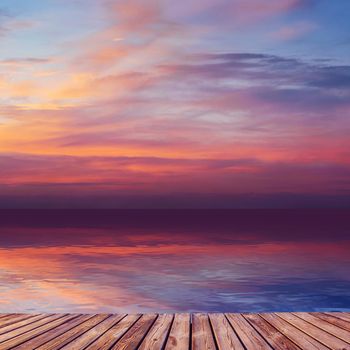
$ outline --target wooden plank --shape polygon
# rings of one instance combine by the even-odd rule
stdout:
[[[350,331],[350,322],[344,320],[335,316],[323,313],[313,313],[313,315],[330,323],[344,329],[348,331]]]
[[[188,350],[190,345],[190,314],[175,314],[174,320],[168,337],[166,345],[165,350]]]
[[[133,325],[142,315],[138,314],[136,315],[128,315],[115,325],[111,328],[95,341],[84,350],[109,350]]]
[[[98,314],[100,315],[95,315],[86,321],[63,334],[42,345],[37,348],[37,350],[54,350],[59,349],[82,334],[101,322],[110,315],[104,314]]]
[[[209,317],[213,330],[217,345],[219,350],[244,350],[244,348],[238,337],[232,328],[228,321],[224,315],[220,313],[221,314],[210,314]]]
[[[273,349],[278,350],[309,350],[350,349],[350,313],[313,313],[297,312],[296,313],[250,314],[194,314],[192,321],[192,339],[190,339],[190,314],[138,315],[105,315],[43,314],[39,315],[21,314],[0,314],[0,350],[14,349],[19,350],[33,349],[44,350],[65,349],[78,350],[108,350],[112,349],[125,350],[188,350],[192,344],[192,350],[228,350],[232,349],[237,350]]]
[[[18,328],[16,328],[8,332],[1,335],[0,338],[0,343],[29,331],[49,322],[53,321],[60,318],[64,316],[65,315],[59,314],[56,314],[48,316],[35,321],[35,322],[30,323]]]
[[[49,331],[43,333],[31,339],[20,345],[15,348],[16,350],[20,350],[35,349],[62,334],[68,331],[78,325],[82,323],[92,317],[92,315],[78,315],[77,317],[70,320]]]
[[[270,346],[250,324],[242,315],[238,314],[226,314],[227,317],[231,325],[244,345],[248,349],[252,349],[271,350]]]
[[[300,348],[296,345],[289,339],[260,316],[256,314],[245,314],[243,315],[271,346],[275,350],[300,350]]]
[[[0,320],[4,318],[18,316],[18,315],[22,315],[24,314],[14,313],[3,313],[1,314],[0,315]]]
[[[295,315],[321,329],[345,341],[346,342],[350,343],[350,332],[349,332],[330,323],[324,320],[320,319],[313,315],[309,313],[303,312],[299,312],[301,313],[292,313]]]
[[[10,324],[6,325],[1,328],[0,329],[0,337],[1,339],[1,335],[16,329],[35,322],[39,320],[43,319],[49,316],[49,315],[40,314],[40,315],[33,316],[28,318],[26,318],[18,322],[10,322]]]
[[[83,349],[94,341],[119,321],[126,315],[112,315],[106,319],[77,338],[73,341],[68,343],[68,344],[61,348],[62,350],[66,349],[73,350],[78,350]]]
[[[157,350],[162,350],[168,336],[173,319],[174,316],[171,314],[161,314],[157,319],[151,328],[142,342],[138,350],[150,350],[148,349]]]
[[[17,315],[15,314],[0,314],[0,319],[4,317],[6,317],[10,315],[10,316],[13,315]]]
[[[157,314],[144,314],[115,345],[110,349],[119,350],[136,350],[139,345],[157,317]]]
[[[259,315],[277,329],[302,349],[305,350],[330,350],[313,338],[293,326],[281,318],[274,314],[264,313]]]
[[[336,350],[343,349],[349,347],[349,344],[337,338],[315,326],[294,315],[290,313],[276,313],[277,315],[293,325],[295,327],[301,330],[331,349]]]
[[[209,350],[215,350],[216,348],[214,338],[209,321],[208,314],[193,314],[192,321],[192,350],[200,350],[204,349]]]
[[[23,318],[23,314],[2,314],[0,318],[0,326],[7,321],[13,319],[15,319],[22,316]],[[31,315],[25,315],[28,317]]]
[[[17,323],[18,322],[29,319],[30,318],[39,315],[33,315],[25,314],[19,315],[21,314],[9,315],[7,317],[3,318],[1,318],[0,323],[0,329],[6,326]]]
[[[36,336],[46,332],[65,322],[77,317],[76,315],[68,314],[64,315],[55,319],[53,318],[49,321],[39,327],[35,328],[30,331],[23,333],[0,344],[0,350],[3,350],[12,349],[16,346],[21,344],[30,339],[31,339]]]
[[[350,313],[338,312],[334,312],[330,313],[326,312],[325,314],[331,315],[339,318],[344,320],[345,321],[350,322]]]

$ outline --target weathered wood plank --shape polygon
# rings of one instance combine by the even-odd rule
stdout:
[[[321,329],[345,341],[346,342],[350,342],[350,332],[331,324],[328,322],[318,318],[309,313],[303,312],[299,312],[301,313],[292,313],[295,315]]]
[[[200,350],[204,349],[211,350],[215,350],[216,348],[214,339],[214,335],[212,333],[210,324],[209,319],[207,314],[193,314],[192,319],[192,350]]]
[[[112,327],[100,337],[84,350],[108,350],[126,333],[141,316],[140,314],[136,315],[128,315],[115,325]]]
[[[22,344],[15,347],[16,350],[20,350],[35,349],[53,339],[63,334],[92,317],[92,315],[78,315],[78,316],[56,327],[49,331],[43,333],[27,341]]]
[[[32,317],[26,318],[17,322],[10,322],[10,324],[6,325],[5,325],[1,328],[0,329],[0,338],[1,340],[1,335],[16,329],[30,324],[42,319],[43,319],[49,316],[50,315],[46,315],[40,314]]]
[[[223,314],[209,314],[209,317],[213,330],[217,345],[219,350],[244,350],[244,348],[238,337],[231,326],[226,318]]]
[[[337,338],[317,327],[290,313],[276,313],[277,315],[309,335],[331,349],[336,350],[343,349],[349,347],[349,344],[340,339]]]
[[[16,328],[8,332],[1,335],[0,338],[0,343],[7,341],[7,340],[20,335],[29,331],[36,328],[60,318],[64,317],[66,315],[59,314],[55,314],[46,317],[18,328]]]
[[[35,349],[40,350],[52,350],[56,349],[71,350],[108,350],[112,349],[125,350],[189,350],[191,344],[193,350],[259,350],[327,350],[331,349],[344,350],[350,350],[350,313],[316,313],[294,312],[296,313],[230,314],[193,314],[192,319],[192,335],[190,314],[177,314],[109,315],[49,314],[34,315],[27,314],[0,314],[0,350],[14,349],[19,350]]]
[[[150,350],[148,349],[157,350],[162,350],[167,338],[173,319],[173,315],[167,314],[159,315],[157,319],[151,328],[142,342],[138,350]]]
[[[12,316],[13,315],[17,315],[15,314],[0,314],[0,319],[4,317]]]
[[[0,350],[3,350],[12,349],[16,346],[23,343],[28,340],[38,335],[42,334],[71,319],[76,318],[76,315],[70,315],[68,314],[61,317],[54,319],[53,319],[46,323],[30,331],[21,334],[4,342],[0,344]]]
[[[190,314],[175,314],[174,320],[168,337],[166,345],[165,350],[188,350],[190,345]]]
[[[329,350],[327,347],[320,343],[316,340],[293,326],[287,322],[283,319],[274,314],[262,313],[264,314],[258,314],[287,337],[296,344],[303,350]]]
[[[18,322],[23,321],[35,316],[39,316],[37,315],[33,315],[25,314],[19,315],[21,314],[15,314],[13,315],[9,315],[6,317],[1,318],[0,323],[0,329],[6,326],[17,323]]]
[[[142,340],[149,330],[153,323],[158,316],[155,314],[144,314],[129,330],[112,348],[114,350],[136,350]]]
[[[313,315],[334,325],[344,329],[348,331],[350,331],[350,322],[344,320],[335,316],[323,313],[313,313]]]
[[[23,313],[1,313],[0,316],[0,320],[4,318],[12,317],[20,315],[23,315]]]
[[[30,315],[18,314],[2,314],[0,317],[0,326],[4,323],[9,320],[16,319],[16,318],[25,316],[30,317]]]
[[[249,349],[272,350],[269,345],[241,314],[226,314],[227,317],[230,323],[246,348]]]
[[[345,320],[345,321],[350,322],[350,313],[339,312],[335,312],[331,313],[327,312],[325,314],[331,315],[339,318]]]
[[[300,350],[300,348],[278,330],[257,314],[245,314],[243,315],[253,326],[264,338],[271,346],[275,350]]]
[[[110,315],[104,314],[98,314],[100,315],[95,315],[91,318],[68,331],[37,348],[37,350],[54,350],[59,349],[67,344],[82,334],[98,324],[108,317]]]
[[[88,331],[81,335],[73,341],[61,348],[63,350],[78,350],[83,349],[94,341],[109,329],[121,320],[125,315],[112,315]]]

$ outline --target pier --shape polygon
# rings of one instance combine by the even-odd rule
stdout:
[[[240,314],[236,313],[190,314],[186,313],[172,314],[0,314],[0,350],[11,349],[18,349],[29,350],[34,349],[47,350],[60,349],[81,350],[108,350],[112,349],[127,350],[223,350],[230,349],[245,350],[266,349],[340,350],[350,349],[350,313],[332,312],[316,313],[295,312],[291,313],[280,313]]]

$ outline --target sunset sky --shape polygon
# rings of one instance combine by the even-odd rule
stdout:
[[[346,0],[120,0],[2,0],[0,6],[0,207],[68,207],[72,206],[105,207],[211,207],[350,205],[350,2]]]

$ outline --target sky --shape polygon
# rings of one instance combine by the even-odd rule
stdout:
[[[121,208],[216,207],[350,206],[350,29],[348,0],[127,0],[2,0],[0,6],[0,207],[116,207]]]

